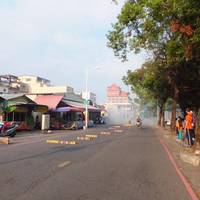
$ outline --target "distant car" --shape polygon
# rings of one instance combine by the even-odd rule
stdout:
[[[85,122],[81,119],[77,119],[79,120],[74,121],[75,125],[75,129],[78,130],[79,129],[83,129],[84,123]]]
[[[105,124],[105,121],[103,117],[97,117],[94,122],[96,124]]]
[[[88,127],[94,127],[94,121],[93,120],[89,120],[88,125]]]
[[[105,119],[102,117],[101,116],[100,123],[101,124],[105,124]]]
[[[88,127],[94,127],[94,121],[93,120],[89,120],[88,123]],[[85,127],[85,123],[84,121],[84,125]]]

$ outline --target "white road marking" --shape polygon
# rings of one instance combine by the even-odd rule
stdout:
[[[114,132],[122,133],[124,131],[122,130],[114,130]]]
[[[97,138],[99,136],[97,135],[86,135],[86,137],[93,138]]]
[[[111,132],[102,132],[99,134],[104,135],[111,135]]]
[[[64,162],[59,164],[58,167],[61,168],[65,167],[66,166],[71,164],[71,161],[66,161]]]

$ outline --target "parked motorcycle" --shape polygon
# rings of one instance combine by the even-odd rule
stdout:
[[[16,135],[16,129],[17,129],[19,125],[17,123],[7,122],[0,122],[0,137],[6,137],[4,136],[13,137]]]
[[[98,117],[94,120],[94,124],[105,124],[105,121],[103,117]]]

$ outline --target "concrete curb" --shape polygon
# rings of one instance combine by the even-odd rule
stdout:
[[[0,137],[0,144],[4,144],[8,145],[10,142],[9,138],[7,137]]]

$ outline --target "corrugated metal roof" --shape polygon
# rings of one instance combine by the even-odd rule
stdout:
[[[9,106],[11,105],[22,104],[20,103],[24,104],[33,103],[35,102],[33,101],[25,95],[23,94],[1,94],[0,97],[1,98],[3,98],[3,102],[7,102],[5,103]],[[1,100],[2,103],[2,99]]]
[[[64,99],[63,98],[63,102],[70,106],[79,108],[83,108],[84,110],[85,106],[83,103],[82,103],[68,100]]]
[[[17,94],[13,93],[11,94],[0,94],[0,97],[6,100],[14,99],[20,97],[24,97],[25,95],[26,94],[22,94],[16,93]]]
[[[64,95],[64,99],[71,101],[80,102],[78,103],[83,103],[84,100],[83,100],[81,96],[73,93],[67,93]]]
[[[85,109],[86,105],[82,103],[72,101],[64,99],[62,101],[68,105],[74,107],[78,108]],[[100,109],[90,105],[87,106],[89,110],[94,110],[92,111],[96,110],[94,111],[100,111]]]
[[[63,96],[51,95],[39,95],[39,97],[38,95],[34,101],[38,104],[40,104],[48,106],[49,110],[52,109],[56,109],[61,100],[62,100]]]

